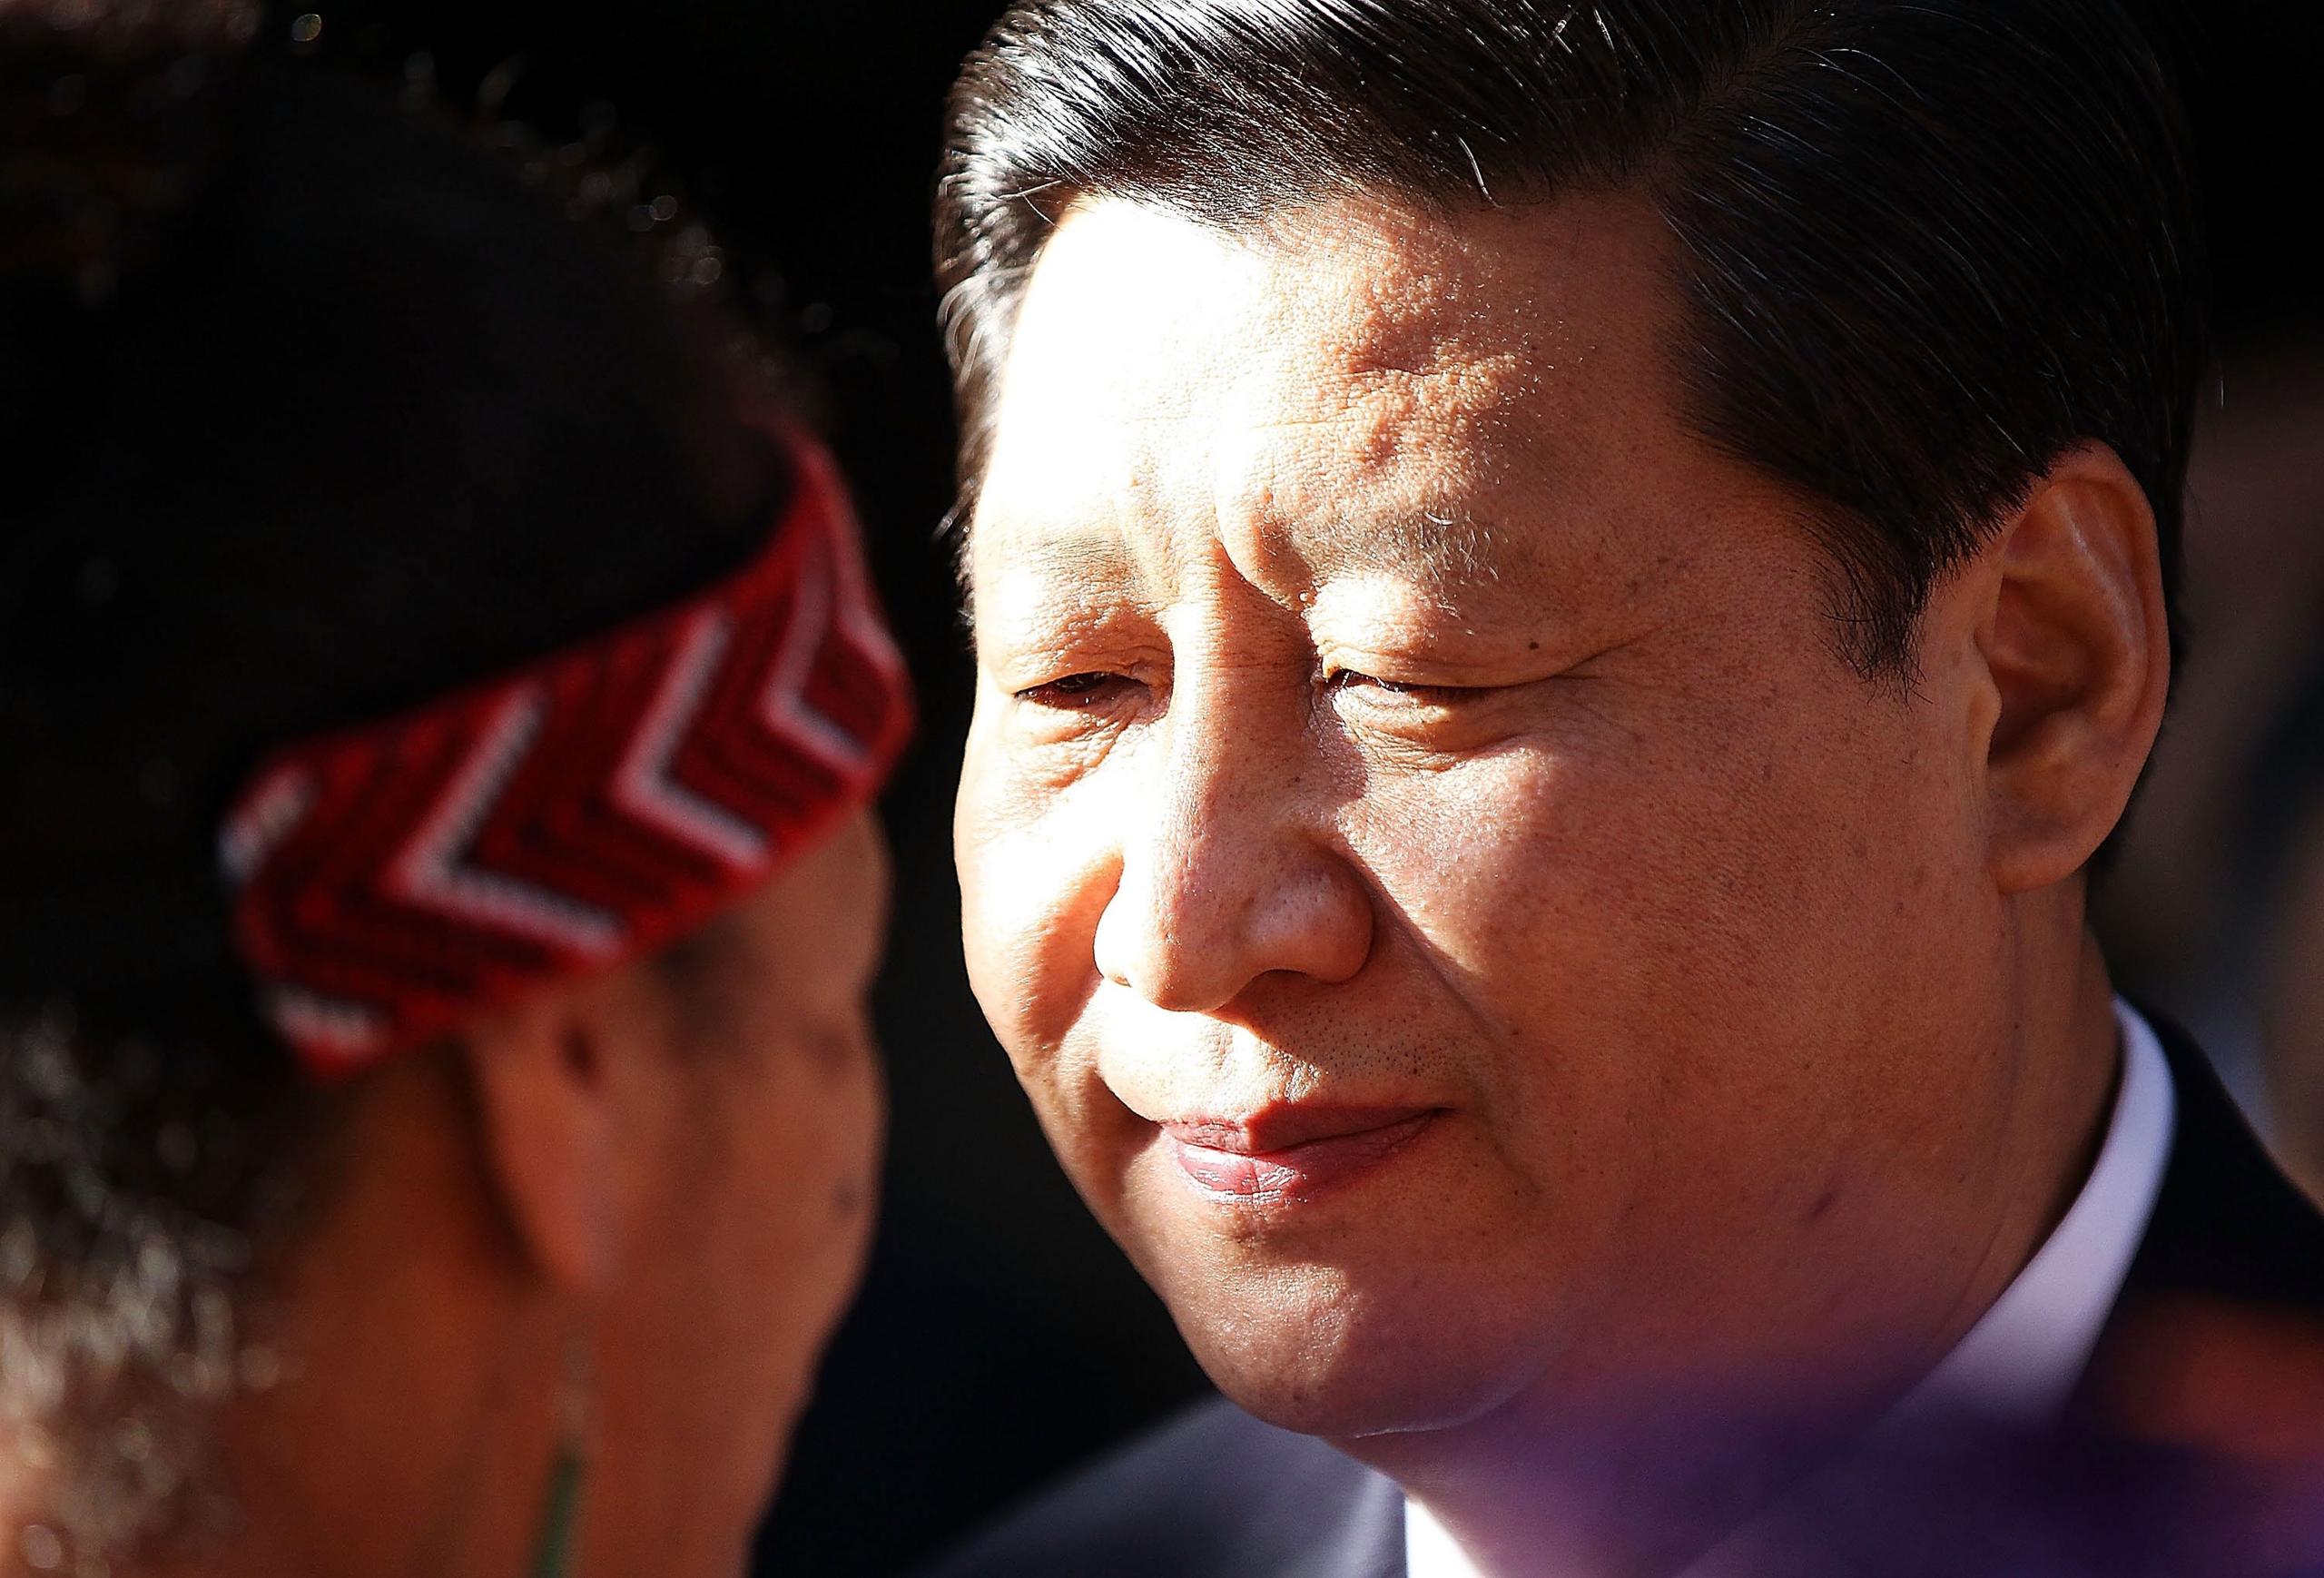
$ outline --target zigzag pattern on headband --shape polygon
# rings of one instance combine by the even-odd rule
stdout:
[[[234,887],[236,946],[257,979],[268,1020],[317,1076],[340,1076],[430,1039],[547,981],[613,966],[678,937],[764,881],[788,858],[876,793],[910,732],[911,703],[902,661],[876,609],[843,492],[826,456],[795,440],[797,486],[764,553],[733,577],[684,604],[384,723],[290,746],[255,774],[221,830],[222,865]]]

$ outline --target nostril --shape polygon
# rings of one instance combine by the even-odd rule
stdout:
[[[1135,883],[1124,883],[1100,913],[1093,940],[1094,962],[1102,977],[1114,985],[1149,995],[1147,989],[1160,962],[1155,956],[1152,917],[1138,913],[1137,893],[1125,891],[1136,887]]]

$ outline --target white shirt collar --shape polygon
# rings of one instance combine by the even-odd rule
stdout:
[[[2096,1162],[2073,1205],[2024,1268],[1951,1352],[1875,1427],[1877,1434],[1934,1416],[1970,1413],[2022,1425],[2038,1425],[2057,1415],[2083,1375],[2146,1230],[2168,1161],[2175,1121],[2175,1095],[2168,1066],[2153,1031],[2137,1011],[2118,999],[2114,1005],[2122,1050],[2122,1073],[2113,1110]],[[1427,1510],[1407,1498],[1405,1508],[1407,1578],[1478,1578],[1478,1570]],[[1720,1551],[1689,1568],[1688,1578],[1719,1567]]]

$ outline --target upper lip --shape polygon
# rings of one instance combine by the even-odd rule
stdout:
[[[1349,1137],[1394,1126],[1439,1110],[1427,1105],[1384,1106],[1333,1106],[1302,1103],[1272,1105],[1240,1118],[1201,1117],[1165,1121],[1159,1127],[1183,1144],[1228,1154],[1265,1155],[1323,1140]]]

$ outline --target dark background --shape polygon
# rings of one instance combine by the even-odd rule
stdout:
[[[650,135],[673,183],[743,258],[770,265],[754,281],[825,390],[825,426],[858,490],[880,578],[922,685],[926,727],[888,803],[899,873],[897,930],[878,1009],[892,1071],[893,1126],[883,1227],[862,1298],[837,1343],[763,1541],[763,1571],[837,1575],[896,1573],[1069,1463],[1190,1395],[1201,1383],[1159,1307],[1091,1223],[1055,1168],[969,994],[960,962],[949,846],[950,788],[969,702],[969,668],[939,523],[950,500],[949,402],[933,321],[926,215],[945,86],[999,1],[796,5],[779,0],[675,0],[594,10],[529,0],[363,0],[323,9],[319,49],[389,72],[427,64],[445,102],[463,104],[495,67],[517,67],[507,113],[561,140],[614,108],[625,135]],[[2313,74],[2324,54],[2324,18],[2304,1],[2197,0],[2168,19],[2185,53],[2212,201],[2226,353],[2221,390],[2301,362],[2324,316],[2309,231],[2323,188]],[[2197,958],[2205,911],[2187,897],[2190,799],[2215,821],[2240,826],[2231,790],[2192,770],[2149,797],[2107,917],[2132,986],[2217,1029],[2236,983]],[[2282,464],[2319,470],[2324,427],[2308,426],[2309,450],[2285,450]],[[2258,739],[2281,707],[2271,701],[2243,733]],[[2233,731],[2209,754],[2260,748]],[[287,30],[299,5],[269,22]]]

